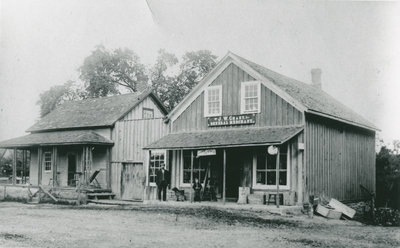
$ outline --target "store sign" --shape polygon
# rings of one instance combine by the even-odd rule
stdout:
[[[214,149],[209,149],[207,150],[198,150],[197,153],[197,157],[204,156],[211,156],[216,155],[216,150]]]
[[[227,116],[211,117],[207,118],[208,123],[208,127],[226,126],[243,125],[255,124],[256,122],[256,115],[254,114],[243,114],[241,115],[233,115]]]

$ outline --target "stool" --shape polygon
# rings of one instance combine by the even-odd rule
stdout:
[[[268,206],[271,202],[272,203],[276,204],[277,203],[276,200],[277,200],[276,198],[277,194],[269,193],[267,204]],[[279,194],[279,201],[280,205],[283,205],[283,194]]]

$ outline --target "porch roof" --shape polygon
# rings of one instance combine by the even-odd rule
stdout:
[[[143,149],[168,149],[172,150],[181,149],[193,149],[212,148],[223,147],[246,146],[251,146],[271,144],[280,144],[285,142],[293,137],[303,130],[303,126],[285,126],[283,127],[252,128],[241,129],[243,128],[206,131],[179,133],[172,133],[147,146]]]
[[[64,131],[48,132],[34,133],[27,135],[7,140],[0,142],[0,148],[13,148],[26,147],[39,146],[62,145],[70,145],[87,144],[108,145],[112,145],[114,142],[97,133],[89,130],[77,130],[75,131]]]

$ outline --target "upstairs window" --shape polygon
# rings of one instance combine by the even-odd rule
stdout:
[[[252,82],[243,82],[241,85],[241,112],[242,114],[249,113],[259,113],[260,111],[260,104],[261,96],[260,98],[261,91],[261,87],[260,82],[254,81],[250,81]]]
[[[216,86],[209,86],[205,91],[204,109],[205,117],[216,116],[221,116],[222,114],[222,87],[223,86],[220,85]]]
[[[142,118],[145,119],[150,119],[154,118],[154,110],[150,108],[143,108],[142,111]]]
[[[45,171],[51,171],[52,169],[52,152],[45,152],[44,155],[44,167]]]

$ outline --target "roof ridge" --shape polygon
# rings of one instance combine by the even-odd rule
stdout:
[[[130,92],[122,94],[118,94],[109,96],[99,97],[91,97],[79,100],[68,100],[66,101],[62,104],[60,106],[66,103],[71,103],[82,102],[94,100],[100,100],[114,98],[126,96],[131,95],[135,95],[139,96],[146,93],[150,93],[147,91],[152,91],[150,90],[145,90],[141,92]]]
[[[350,107],[338,100],[327,92],[321,89],[317,88],[312,85],[293,78],[289,77],[265,67],[265,66],[259,64],[246,59],[234,53],[229,52],[238,59],[249,66],[257,72],[266,78],[272,81],[276,86],[280,88],[286,92],[294,98],[298,98],[292,94],[297,94],[306,93],[305,96],[309,98],[304,104],[307,109],[313,111],[322,113],[333,117],[338,118],[344,121],[348,121],[354,124],[358,124],[368,128],[377,129],[373,123],[357,112]],[[330,101],[340,108],[338,108],[330,112],[317,109],[324,107],[326,111],[327,106],[323,106],[319,103],[321,106],[315,106],[315,102],[321,101],[327,104]],[[293,87],[298,87],[297,92],[293,92]],[[318,94],[325,99],[319,99],[318,98]],[[327,103],[323,101],[327,99]],[[301,92],[303,88],[305,91]],[[300,100],[304,102],[304,99]],[[290,85],[289,89],[287,86]],[[338,113],[338,111],[342,113]],[[314,102],[311,104],[309,103]]]

